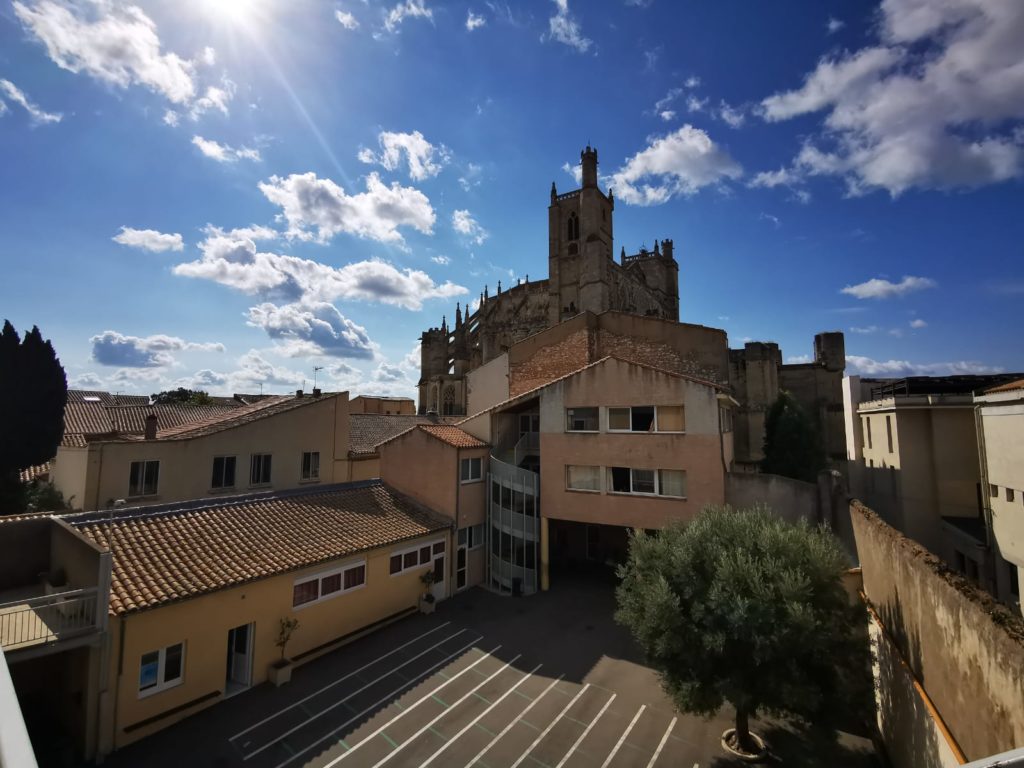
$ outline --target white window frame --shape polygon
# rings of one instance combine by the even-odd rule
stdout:
[[[594,406],[574,406],[565,408],[565,431],[568,433],[578,433],[591,434],[600,432],[600,407]],[[592,409],[596,411],[596,425],[595,429],[572,429],[570,425],[570,412],[583,409]]]
[[[273,464],[272,460],[273,454],[269,452],[250,453],[250,472],[249,487],[267,487],[272,485],[273,481]],[[253,476],[254,462],[257,456],[262,458],[260,459],[270,458],[270,470],[268,481],[253,482]]]
[[[471,551],[481,548],[484,544],[484,523],[464,527],[458,530],[457,535],[457,546],[465,546],[467,550]]]
[[[293,581],[292,610],[298,611],[326,601],[341,595],[357,591],[366,587],[368,580],[368,573],[367,562],[365,558],[357,561],[350,561],[331,569],[297,578]],[[294,601],[294,587],[314,581],[318,582],[318,598],[296,605]],[[364,574],[363,583],[353,587],[345,588],[345,573],[360,567],[364,567]],[[323,580],[336,575],[340,576],[341,588],[324,596],[322,585]]]
[[[460,459],[460,465],[459,469],[460,473],[460,484],[469,484],[482,482],[483,478],[482,471],[482,457],[469,457]],[[464,479],[462,470],[464,466],[470,467],[469,477]],[[474,478],[472,471],[473,462],[477,462],[478,473]]]
[[[601,472],[602,467],[599,465],[567,465],[565,467],[565,490],[571,492],[587,493],[598,494],[602,493],[604,483],[601,475],[605,474]],[[569,482],[569,475],[570,467],[595,467],[598,471],[598,483],[599,487],[595,489],[585,488],[580,488],[572,487]]]
[[[446,538],[436,538],[431,540],[398,550],[392,550],[388,555],[388,563],[389,575],[393,578],[401,576],[426,566],[432,567],[434,559],[439,556],[448,556]],[[419,559],[415,566],[405,566],[405,554],[415,551],[418,553],[425,547],[430,547],[430,554],[428,562],[420,562]],[[391,559],[396,556],[401,556],[402,560],[402,568],[398,571],[394,573],[390,573],[390,565]],[[434,553],[434,545],[438,543],[445,543],[445,551],[440,555]]]
[[[144,698],[175,687],[184,683],[186,658],[186,643],[184,640],[156,650],[143,653],[139,656],[139,674],[141,678],[142,664],[142,659],[147,655],[154,652],[158,653],[157,682],[154,686],[144,689],[138,688],[138,698]],[[179,677],[171,680],[163,680],[166,669],[166,651],[180,645],[181,647],[181,656]],[[141,683],[140,679],[137,684]]]
[[[160,478],[160,459],[148,459],[130,461],[129,470],[129,486],[127,498],[141,498],[155,496],[159,494]],[[146,469],[149,464],[157,464],[157,480],[154,488],[152,492],[146,492],[145,487],[145,481]],[[131,484],[131,467],[136,464],[141,464],[140,480],[141,486],[139,493],[134,493]]]
[[[650,498],[681,499],[686,499],[688,496],[674,496],[661,493],[661,487],[660,472],[665,469],[684,473],[684,492],[687,481],[686,470],[670,468],[656,468],[617,467],[607,466],[606,470],[607,480],[607,493],[613,495],[623,495],[638,496]],[[633,490],[633,471],[650,471],[654,473],[654,492],[639,492]],[[629,469],[630,491],[621,491],[615,490],[611,475],[612,469]]]
[[[320,451],[303,451],[300,460],[300,480],[307,482],[320,481]],[[310,473],[308,477],[305,473],[305,462],[307,454],[310,458]],[[316,456],[315,465],[315,475],[313,471],[313,456]]]

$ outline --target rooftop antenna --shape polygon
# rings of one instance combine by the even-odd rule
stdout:
[[[314,373],[313,388],[316,389],[317,383],[317,373],[323,370],[325,366],[314,366],[313,371]]]

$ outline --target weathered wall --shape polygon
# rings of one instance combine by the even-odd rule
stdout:
[[[53,519],[51,529],[50,552],[51,569],[62,569],[66,575],[69,589],[76,589],[95,586],[100,582],[100,562],[103,551],[65,522]]]
[[[726,502],[735,508],[744,508],[759,504],[767,504],[775,514],[789,522],[804,520],[813,525],[819,523],[818,496],[818,485],[776,475],[744,473],[727,473],[726,478]]]
[[[915,677],[920,681],[952,735],[969,760],[1003,752],[1024,743],[1024,621],[1011,616],[990,597],[944,567],[938,558],[882,521],[875,513],[855,501],[850,512],[868,600]],[[900,704],[898,689],[882,690],[880,719],[896,723],[916,719],[914,711]],[[926,760],[921,752],[910,765],[940,764],[933,753]],[[889,737],[895,744],[901,737],[893,731]]]
[[[0,523],[0,541],[2,545],[0,552],[0,591],[38,584],[40,574],[49,569],[51,526],[55,525],[48,517],[22,520],[10,520]]]
[[[590,336],[586,330],[578,330],[561,340],[540,349],[530,359],[510,366],[509,389],[510,396],[516,396],[576,370],[591,362],[589,351]]]
[[[380,477],[384,482],[430,509],[454,520],[459,482],[458,450],[438,440],[419,429],[412,429],[380,446]]]
[[[507,352],[499,356],[480,367],[470,372],[466,377],[467,403],[466,413],[471,416],[509,398],[509,361]]]
[[[52,483],[63,495],[66,503],[73,509],[82,509],[86,495],[86,484],[89,449],[85,447],[60,446],[57,450],[57,455],[51,462],[50,478]]]

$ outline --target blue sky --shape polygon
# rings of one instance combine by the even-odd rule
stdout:
[[[179,384],[221,392],[309,388],[315,365],[323,387],[412,395],[418,372],[418,334],[498,282],[547,277],[547,201],[552,180],[562,192],[576,187],[572,171],[586,142],[598,147],[602,184],[615,189],[616,252],[670,237],[680,264],[681,320],[725,328],[734,347],[748,340],[777,340],[786,359],[806,359],[818,330],[845,330],[849,372],[884,375],[1024,370],[1019,304],[1024,296],[1022,185],[1024,150],[1024,4],[998,0],[887,0],[883,3],[792,1],[783,13],[766,3],[543,0],[524,2],[189,0],[124,3],[113,0],[2,0],[0,7],[0,313],[23,331],[35,323],[53,340],[73,386],[148,393]]]

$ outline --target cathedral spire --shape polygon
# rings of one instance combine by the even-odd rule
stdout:
[[[551,203],[555,203],[557,198],[557,194],[556,185],[554,181],[552,181],[551,190]]]
[[[462,316],[459,302],[457,302],[456,314],[455,319],[455,325],[456,329],[461,328],[462,324]]]

